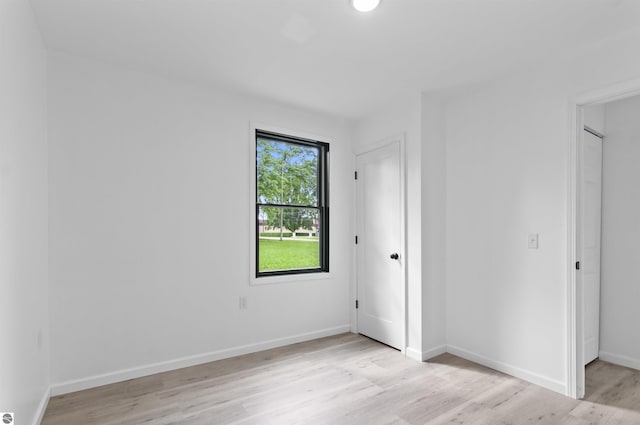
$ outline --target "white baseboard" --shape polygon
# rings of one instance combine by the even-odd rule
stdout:
[[[439,346],[438,346],[423,352],[422,357],[422,361],[426,361],[447,352],[447,346],[445,345],[441,345]]]
[[[51,389],[47,388],[43,395],[43,396],[38,406],[34,420],[33,425],[40,425],[46,411],[50,397]]]
[[[405,352],[406,356],[414,360],[421,361],[422,361],[422,351],[410,347],[406,347]]]
[[[603,351],[599,351],[599,359],[604,361],[631,368],[640,370],[640,359],[630,358],[632,357],[625,356]]]
[[[521,368],[488,358],[455,346],[447,345],[447,352],[465,359],[496,370],[515,377],[565,395],[567,392],[567,387],[565,383]]]
[[[409,347],[406,348],[406,355],[410,358],[419,361],[425,361],[432,358],[445,353],[447,348],[446,345],[442,345],[433,348],[426,351],[422,351]]]
[[[247,354],[306,341],[339,334],[349,332],[351,328],[349,324],[307,333],[240,346],[180,358],[107,373],[54,384],[51,387],[51,396],[59,395],[96,387],[141,377],[219,360],[235,356]]]

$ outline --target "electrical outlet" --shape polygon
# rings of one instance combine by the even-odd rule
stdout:
[[[528,239],[528,248],[531,249],[538,249],[538,235],[537,233],[535,234],[529,234]]]
[[[245,296],[240,296],[239,299],[239,309],[243,310],[247,309],[247,297]]]

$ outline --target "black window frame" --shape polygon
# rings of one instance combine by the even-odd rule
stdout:
[[[315,273],[329,273],[329,143],[320,141],[263,130],[255,129],[254,139],[255,159],[254,169],[255,173],[255,212],[255,262],[256,278],[275,276],[300,275]],[[263,138],[305,147],[312,147],[318,149],[318,168],[317,172],[318,188],[318,206],[306,205],[262,203],[259,199],[258,186],[258,158],[257,154],[258,138]],[[318,210],[319,222],[319,267],[311,268],[265,271],[261,272],[259,264],[260,256],[260,217],[259,212],[261,207],[313,209]]]

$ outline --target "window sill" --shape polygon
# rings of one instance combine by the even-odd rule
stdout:
[[[254,277],[250,277],[250,286],[257,286],[274,284],[287,283],[332,279],[332,275],[331,272],[319,272],[315,273],[306,273],[287,275],[274,276]]]

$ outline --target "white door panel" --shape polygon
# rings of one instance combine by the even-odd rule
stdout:
[[[580,201],[581,215],[581,278],[583,291],[584,333],[584,359],[585,365],[597,358],[599,354],[600,296],[600,264],[601,242],[601,207],[602,185],[602,139],[585,130],[581,150],[581,164],[582,168]]]
[[[403,232],[402,185],[400,143],[396,142],[389,145],[361,155],[357,157],[357,231],[358,237],[357,260],[358,332],[396,348],[402,349],[404,341],[404,313]],[[390,258],[393,253],[398,253],[398,259]]]

